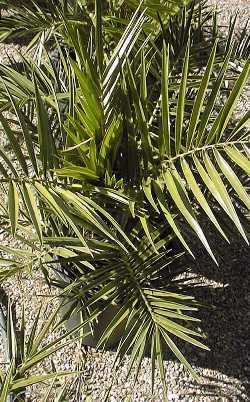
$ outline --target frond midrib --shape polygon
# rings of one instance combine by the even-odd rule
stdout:
[[[243,145],[250,144],[250,139],[247,140],[229,141],[211,144],[203,145],[202,147],[198,147],[179,154],[164,160],[162,165],[168,165],[174,162],[179,159],[183,158],[187,156],[190,156],[197,153],[209,150],[217,149],[218,148],[222,148],[222,149],[227,146]]]

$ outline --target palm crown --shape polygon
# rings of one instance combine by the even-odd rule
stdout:
[[[174,340],[178,338],[204,349],[208,349],[199,339],[204,337],[197,326],[198,319],[191,315],[199,306],[178,276],[185,271],[183,250],[196,257],[190,238],[195,234],[213,260],[217,262],[200,221],[202,214],[207,216],[221,236],[230,241],[222,216],[226,213],[247,244],[249,239],[242,222],[242,211],[250,208],[250,200],[245,183],[250,171],[249,154],[249,112],[233,124],[232,119],[235,106],[249,77],[250,63],[245,32],[237,43],[233,38],[234,20],[231,25],[227,41],[219,35],[215,15],[202,4],[187,6],[169,22],[170,8],[174,14],[183,3],[160,2],[156,8],[154,2],[123,1],[124,11],[120,11],[118,2],[107,2],[105,13],[100,1],[96,0],[94,9],[86,2],[69,2],[68,9],[63,9],[63,2],[56,6],[26,8],[37,22],[30,48],[35,48],[34,59],[22,56],[23,71],[1,64],[0,101],[1,107],[0,120],[11,151],[0,148],[1,192],[6,195],[7,205],[0,205],[1,228],[28,246],[28,251],[21,254],[34,264],[39,264],[50,283],[61,288],[66,301],[73,301],[72,314],[80,309],[83,319],[91,322],[112,305],[118,305],[118,312],[107,326],[97,345],[104,346],[116,328],[123,322],[124,331],[117,349],[116,363],[127,353],[131,353],[131,367],[136,366],[138,372],[143,355],[149,353],[152,359],[152,381],[156,362],[164,384],[164,343],[168,346],[192,374],[198,378]],[[23,268],[23,261],[6,259],[6,268],[1,270],[2,279]],[[1,27],[4,37],[15,34],[15,29],[9,30],[7,16]],[[16,32],[25,32],[25,26],[31,22],[20,17]],[[4,252],[20,257],[20,251],[0,246]],[[43,43],[48,37],[55,53],[47,52]],[[224,85],[234,72],[235,79],[230,90]],[[79,12],[83,14],[90,25],[80,24]],[[39,13],[43,13],[47,25],[40,24]],[[64,273],[63,279],[55,274],[59,271]]]

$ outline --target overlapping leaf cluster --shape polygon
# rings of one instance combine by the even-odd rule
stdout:
[[[178,277],[185,271],[181,249],[195,255],[190,239],[194,234],[216,263],[214,254],[200,219],[204,214],[226,241],[230,239],[222,217],[226,215],[248,244],[248,237],[241,218],[250,205],[247,183],[250,171],[249,152],[249,111],[235,123],[233,112],[249,77],[250,65],[247,27],[238,38],[234,36],[235,19],[231,23],[227,40],[220,35],[216,15],[205,3],[193,4],[182,9],[176,17],[169,18],[183,2],[143,2],[131,1],[103,3],[97,0],[93,9],[88,2],[71,2],[63,9],[63,3],[43,8],[34,3],[23,13],[33,13],[40,30],[30,44],[36,48],[33,59],[23,56],[20,69],[1,65],[0,100],[0,120],[11,151],[0,148],[1,189],[7,200],[7,205],[0,205],[1,228],[30,247],[25,256],[33,263],[39,264],[50,284],[61,287],[63,296],[71,303],[70,314],[81,313],[83,321],[90,317],[90,327],[94,330],[93,314],[99,315],[112,306],[118,306],[118,311],[101,336],[98,346],[104,346],[120,324],[125,328],[117,349],[116,365],[127,352],[131,354],[130,370],[136,366],[136,377],[145,352],[152,355],[152,383],[154,383],[154,369],[157,362],[164,385],[165,375],[163,361],[166,344],[192,374],[196,375],[177,346],[176,337],[207,350],[198,339],[205,337],[195,325],[199,320],[191,315],[198,305]],[[2,278],[24,268],[17,261],[6,257],[3,261]],[[53,12],[58,23],[52,22],[48,36],[52,42],[44,47],[40,44],[45,41],[42,12],[47,25]],[[8,17],[0,25],[0,31],[5,30],[7,36],[18,31],[7,29]],[[21,252],[0,246],[3,252],[15,255]],[[25,21],[20,14],[20,29],[26,29]]]

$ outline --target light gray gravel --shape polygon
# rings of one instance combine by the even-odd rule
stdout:
[[[201,384],[195,384],[179,362],[170,359],[165,362],[167,382],[169,386],[168,396],[170,401],[181,402],[233,402],[250,401],[250,282],[249,251],[236,236],[231,247],[226,248],[224,243],[219,244],[223,249],[220,268],[211,267],[211,262],[200,249],[201,261],[196,265],[198,275],[204,274],[204,265],[206,268],[205,282],[211,284],[211,288],[204,292],[197,288],[197,294],[203,301],[216,306],[216,310],[203,310],[202,316],[208,335],[208,344],[211,348],[211,353],[205,353],[186,346],[185,351],[190,357],[193,365],[201,376]],[[128,364],[127,358],[118,372],[113,375],[111,369],[114,358],[114,352],[108,351],[102,353],[92,349],[88,349],[85,367],[85,375],[88,379],[82,401],[87,400],[84,395],[91,394],[90,402],[102,402],[104,394],[113,379],[113,384],[109,402],[162,402],[162,389],[158,373],[157,373],[154,393],[151,395],[151,370],[149,358],[144,359],[137,383],[134,385],[132,379],[126,381],[126,371]],[[21,300],[25,302],[28,327],[33,321],[41,302],[50,300],[49,310],[53,309],[55,303],[39,271],[31,275],[24,273],[20,276],[7,281],[4,286],[6,292],[12,300],[18,304]],[[239,8],[239,25],[243,26],[250,15],[250,1],[240,0],[211,0],[211,3],[217,4],[222,8],[221,23],[227,27],[230,13]],[[75,369],[80,360],[84,359],[84,351],[75,345],[56,354],[54,361],[58,368],[65,369]],[[8,60],[7,54],[15,56],[19,50],[24,51],[19,45],[7,44],[0,44],[0,62]],[[32,388],[29,400],[40,402],[44,393],[44,387],[40,386]],[[249,108],[249,93],[241,100],[240,109]],[[41,372],[50,370],[50,361],[40,368]],[[1,343],[0,346],[0,361],[5,358],[1,355]],[[1,238],[0,241],[8,242],[10,240]],[[21,315],[17,307],[17,316]]]

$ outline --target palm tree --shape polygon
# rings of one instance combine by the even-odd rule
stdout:
[[[230,27],[230,35],[226,40],[220,35],[215,14],[204,3],[192,4],[170,19],[169,2],[159,2],[157,13],[153,2],[124,1],[123,11],[115,7],[119,2],[107,2],[105,14],[100,1],[96,0],[94,14],[88,3],[81,8],[90,25],[80,26],[73,13],[53,5],[52,10],[61,20],[50,29],[48,46],[41,46],[43,28],[31,43],[37,45],[33,59],[22,55],[22,70],[1,64],[0,103],[0,119],[10,150],[0,149],[1,191],[8,201],[0,207],[1,228],[27,246],[27,251],[0,246],[0,250],[9,255],[0,274],[3,279],[25,268],[26,264],[38,265],[51,285],[59,287],[66,303],[70,302],[69,316],[81,312],[82,319],[94,331],[95,322],[111,306],[117,306],[117,312],[105,328],[96,347],[104,347],[121,323],[124,329],[117,350],[115,365],[129,352],[131,362],[128,373],[135,367],[137,376],[143,356],[147,353],[151,355],[153,385],[155,364],[159,367],[165,395],[164,348],[166,344],[197,380],[198,376],[183,355],[176,342],[177,338],[207,350],[203,342],[204,335],[199,328],[199,319],[193,315],[199,306],[192,295],[192,289],[180,278],[186,270],[184,251],[196,258],[192,240],[194,234],[217,265],[216,258],[200,221],[204,214],[223,238],[231,240],[222,215],[228,216],[248,245],[248,237],[241,218],[250,206],[247,184],[250,171],[249,154],[249,112],[237,121],[233,120],[234,109],[249,77],[250,63],[246,30],[234,40],[234,20]],[[29,9],[40,22],[40,12]],[[46,10],[41,9],[45,14],[44,20],[50,24]],[[228,80],[233,83],[230,90],[225,86]],[[183,2],[176,2],[175,13]],[[58,57],[51,58],[51,48]]]

